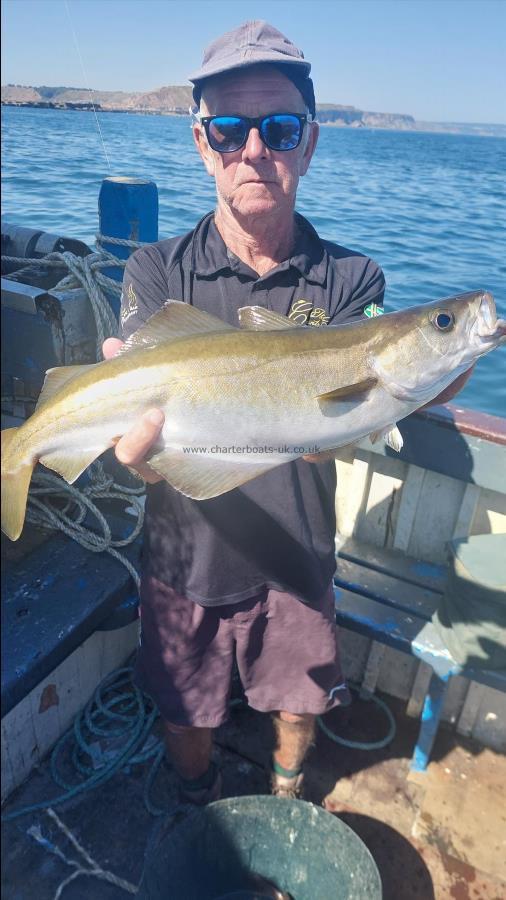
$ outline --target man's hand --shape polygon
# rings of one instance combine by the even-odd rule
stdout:
[[[156,483],[162,480],[161,476],[157,473],[144,461],[145,457],[158,438],[164,423],[164,414],[160,409],[154,408],[145,413],[126,434],[119,439],[115,446],[115,455],[119,462],[133,469],[148,483]],[[123,344],[121,340],[114,338],[107,338],[102,347],[104,359],[110,359],[115,356]]]
[[[335,460],[337,451],[335,450],[329,450],[327,451],[323,451],[317,454],[307,454],[301,457],[307,462],[314,463],[322,463]]]

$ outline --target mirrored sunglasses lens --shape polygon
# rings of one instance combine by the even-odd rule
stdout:
[[[297,117],[290,115],[272,115],[263,120],[262,127],[262,136],[269,147],[276,150],[290,150],[295,148],[300,141],[302,130],[302,124]]]
[[[212,148],[220,152],[231,152],[242,146],[245,140],[246,134],[246,123],[239,117],[220,116],[212,120],[209,124],[209,140]]]

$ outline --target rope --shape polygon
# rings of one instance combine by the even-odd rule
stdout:
[[[119,258],[102,247],[104,243],[127,247],[133,250],[143,246],[147,243],[111,237],[100,234],[96,234],[96,251],[81,258],[68,251],[62,252],[53,252],[42,257],[34,259],[2,255],[2,262],[17,263],[23,266],[38,265],[68,269],[68,274],[62,278],[51,291],[56,292],[81,288],[85,290],[89,298],[93,312],[97,334],[97,358],[101,357],[103,340],[117,334],[117,322],[105,292],[119,298],[121,294],[121,284],[101,271],[113,267],[125,268],[127,260]]]
[[[60,830],[70,842],[87,864],[84,868],[79,861],[68,858],[56,844],[44,836],[39,825],[31,826],[26,833],[46,850],[55,855],[68,866],[72,867],[76,870],[61,882],[54,896],[54,900],[59,900],[66,886],[80,876],[92,876],[108,882],[131,894],[137,894],[138,887],[107,870],[102,869],[85,850],[72,832],[58,816],[50,806],[46,811],[47,815],[54,821]]]
[[[361,692],[362,698],[375,703],[384,711],[388,721],[389,726],[387,735],[383,738],[379,740],[370,742],[364,742],[349,740],[337,735],[329,729],[320,716],[317,717],[317,723],[326,736],[337,744],[350,748],[370,751],[386,747],[393,739],[396,733],[396,724],[392,713],[387,704],[380,698],[373,694],[369,693],[365,694]],[[347,685],[353,690],[360,690],[356,685]]]
[[[91,552],[106,552],[118,560],[126,567],[139,590],[140,579],[136,570],[126,557],[114,548],[128,545],[136,538],[142,529],[144,513],[141,501],[137,497],[144,493],[144,485],[134,489],[116,484],[111,477],[106,476],[101,463],[97,462],[91,468],[91,484],[81,491],[52,474],[37,472],[33,476],[29,492],[27,511],[27,520],[35,524],[59,529]],[[55,292],[83,288],[89,297],[94,317],[97,334],[97,358],[101,358],[102,346],[105,337],[117,334],[117,321],[104,291],[119,297],[121,293],[121,284],[100,271],[113,266],[125,267],[126,261],[100,247],[105,242],[134,249],[143,246],[144,242],[122,239],[96,234],[97,251],[81,258],[70,252],[53,252],[39,259],[30,259],[2,255],[2,261],[21,264],[25,266],[32,264],[68,269],[68,274],[51,290]],[[130,500],[137,513],[137,522],[129,536],[122,540],[113,540],[108,523],[93,501],[99,498]],[[88,512],[96,518],[102,534],[96,534],[82,524]],[[65,501],[63,511],[61,507],[61,499]]]
[[[107,552],[127,568],[139,591],[140,579],[138,572],[129,560],[115,548],[125,546],[134,541],[142,529],[144,518],[144,508],[140,497],[144,492],[144,485],[132,488],[117,484],[111,476],[106,475],[101,462],[94,462],[90,468],[91,483],[80,490],[50,472],[34,472],[29,492],[26,518],[33,524],[59,529],[69,537],[91,552]],[[127,538],[113,540],[108,522],[93,501],[100,498],[128,501],[136,511],[136,521]],[[82,524],[88,512],[95,517],[102,533],[97,533]],[[62,499],[65,503],[63,510],[61,506]]]
[[[52,751],[50,758],[50,770],[52,778],[61,791],[56,797],[14,810],[2,816],[2,821],[9,821],[36,811],[59,805],[83,793],[102,785],[120,770],[133,765],[151,761],[151,765],[144,787],[144,802],[148,811],[155,816],[166,814],[168,810],[159,808],[152,803],[149,796],[165,752],[163,742],[150,733],[159,714],[151,699],[132,682],[132,667],[125,667],[114,671],[103,679],[84,708],[74,721],[72,727],[60,737]],[[67,774],[69,758],[73,767],[72,777]],[[102,743],[108,739],[110,743],[106,750],[102,750]]]

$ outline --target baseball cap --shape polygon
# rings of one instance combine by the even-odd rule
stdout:
[[[189,76],[188,80],[194,84],[193,95],[196,104],[199,105],[203,82],[212,77],[227,72],[261,64],[272,64],[277,66],[294,84],[302,95],[311,114],[315,116],[315,104],[313,84],[309,76],[311,64],[305,60],[303,52],[278,30],[264,20],[255,20],[243,23],[239,27],[220,36],[205,49],[201,68]]]

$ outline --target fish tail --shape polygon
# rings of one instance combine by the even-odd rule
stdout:
[[[34,461],[27,462],[20,459],[19,447],[17,439],[19,427],[6,429],[1,432],[1,530],[13,541],[18,539],[23,528],[26,510],[28,491],[34,466]]]

